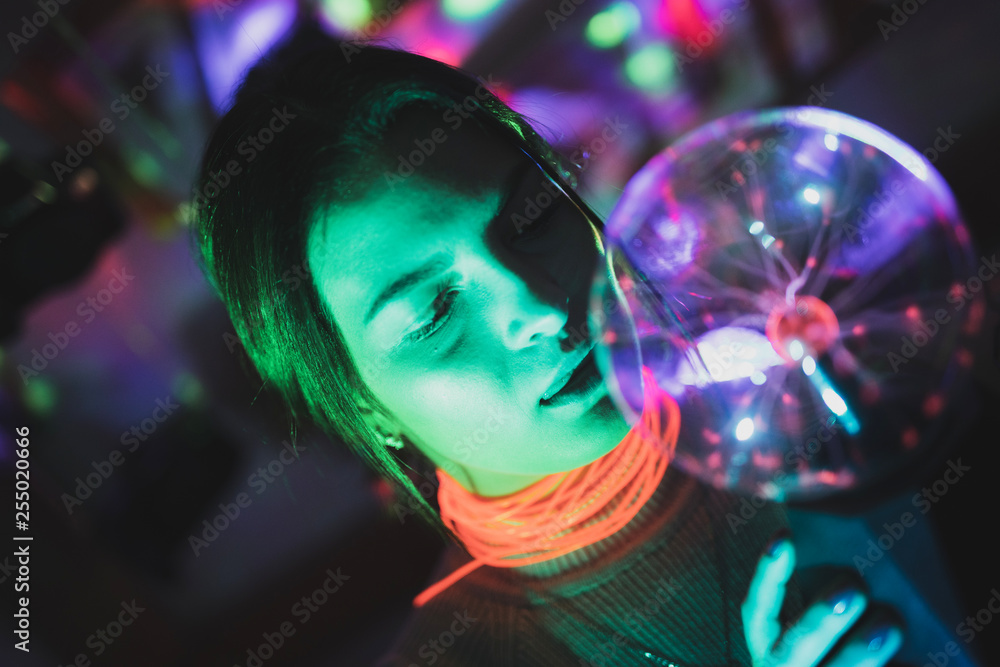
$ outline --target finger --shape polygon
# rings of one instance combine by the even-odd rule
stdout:
[[[773,651],[774,655],[781,659],[781,664],[801,666],[810,666],[818,664],[837,642],[861,616],[867,606],[867,596],[854,586],[841,586],[836,589],[823,600],[811,606],[796,623],[792,625],[779,641]]]
[[[744,631],[751,655],[758,660],[768,653],[781,633],[779,614],[785,595],[785,587],[795,567],[795,550],[786,534],[774,539],[759,561],[742,608]]]
[[[880,667],[886,664],[901,647],[903,642],[903,623],[897,614],[886,608],[880,606],[877,611],[867,614],[864,619],[847,633],[842,643],[828,661],[827,667]]]

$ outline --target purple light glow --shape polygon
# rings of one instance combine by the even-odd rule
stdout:
[[[296,17],[296,3],[292,0],[247,0],[243,3],[230,7],[226,4],[227,12],[221,16],[214,5],[206,5],[192,13],[192,21],[196,38],[197,50],[204,74],[209,95],[215,109],[221,114],[231,105],[233,92],[242,75],[275,43],[292,27]]]

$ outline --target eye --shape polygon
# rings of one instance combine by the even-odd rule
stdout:
[[[434,300],[430,307],[432,311],[431,319],[417,330],[407,335],[406,340],[412,342],[420,341],[436,333],[448,320],[459,292],[455,287],[444,286],[438,288],[438,295]]]

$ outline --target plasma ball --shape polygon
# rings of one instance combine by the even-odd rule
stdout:
[[[681,413],[674,465],[714,486],[787,503],[820,500],[859,507],[857,495],[891,493],[912,462],[933,458],[950,436],[938,436],[938,421],[962,409],[979,358],[974,337],[981,334],[986,289],[978,289],[980,262],[947,184],[920,152],[869,122],[827,109],[800,107],[736,113],[693,130],[656,155],[631,178],[604,227],[609,251],[595,273],[589,308],[602,329],[598,359],[612,399],[629,422],[638,423],[643,407],[641,367],[649,369],[659,386],[677,400]]]

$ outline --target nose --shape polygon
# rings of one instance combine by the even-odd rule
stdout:
[[[569,310],[569,297],[566,292],[547,277],[540,277],[529,285],[522,276],[507,272],[505,283],[510,287],[505,299],[506,307],[499,309],[502,319],[500,324],[507,345],[510,349],[517,350],[560,335],[567,323]]]

